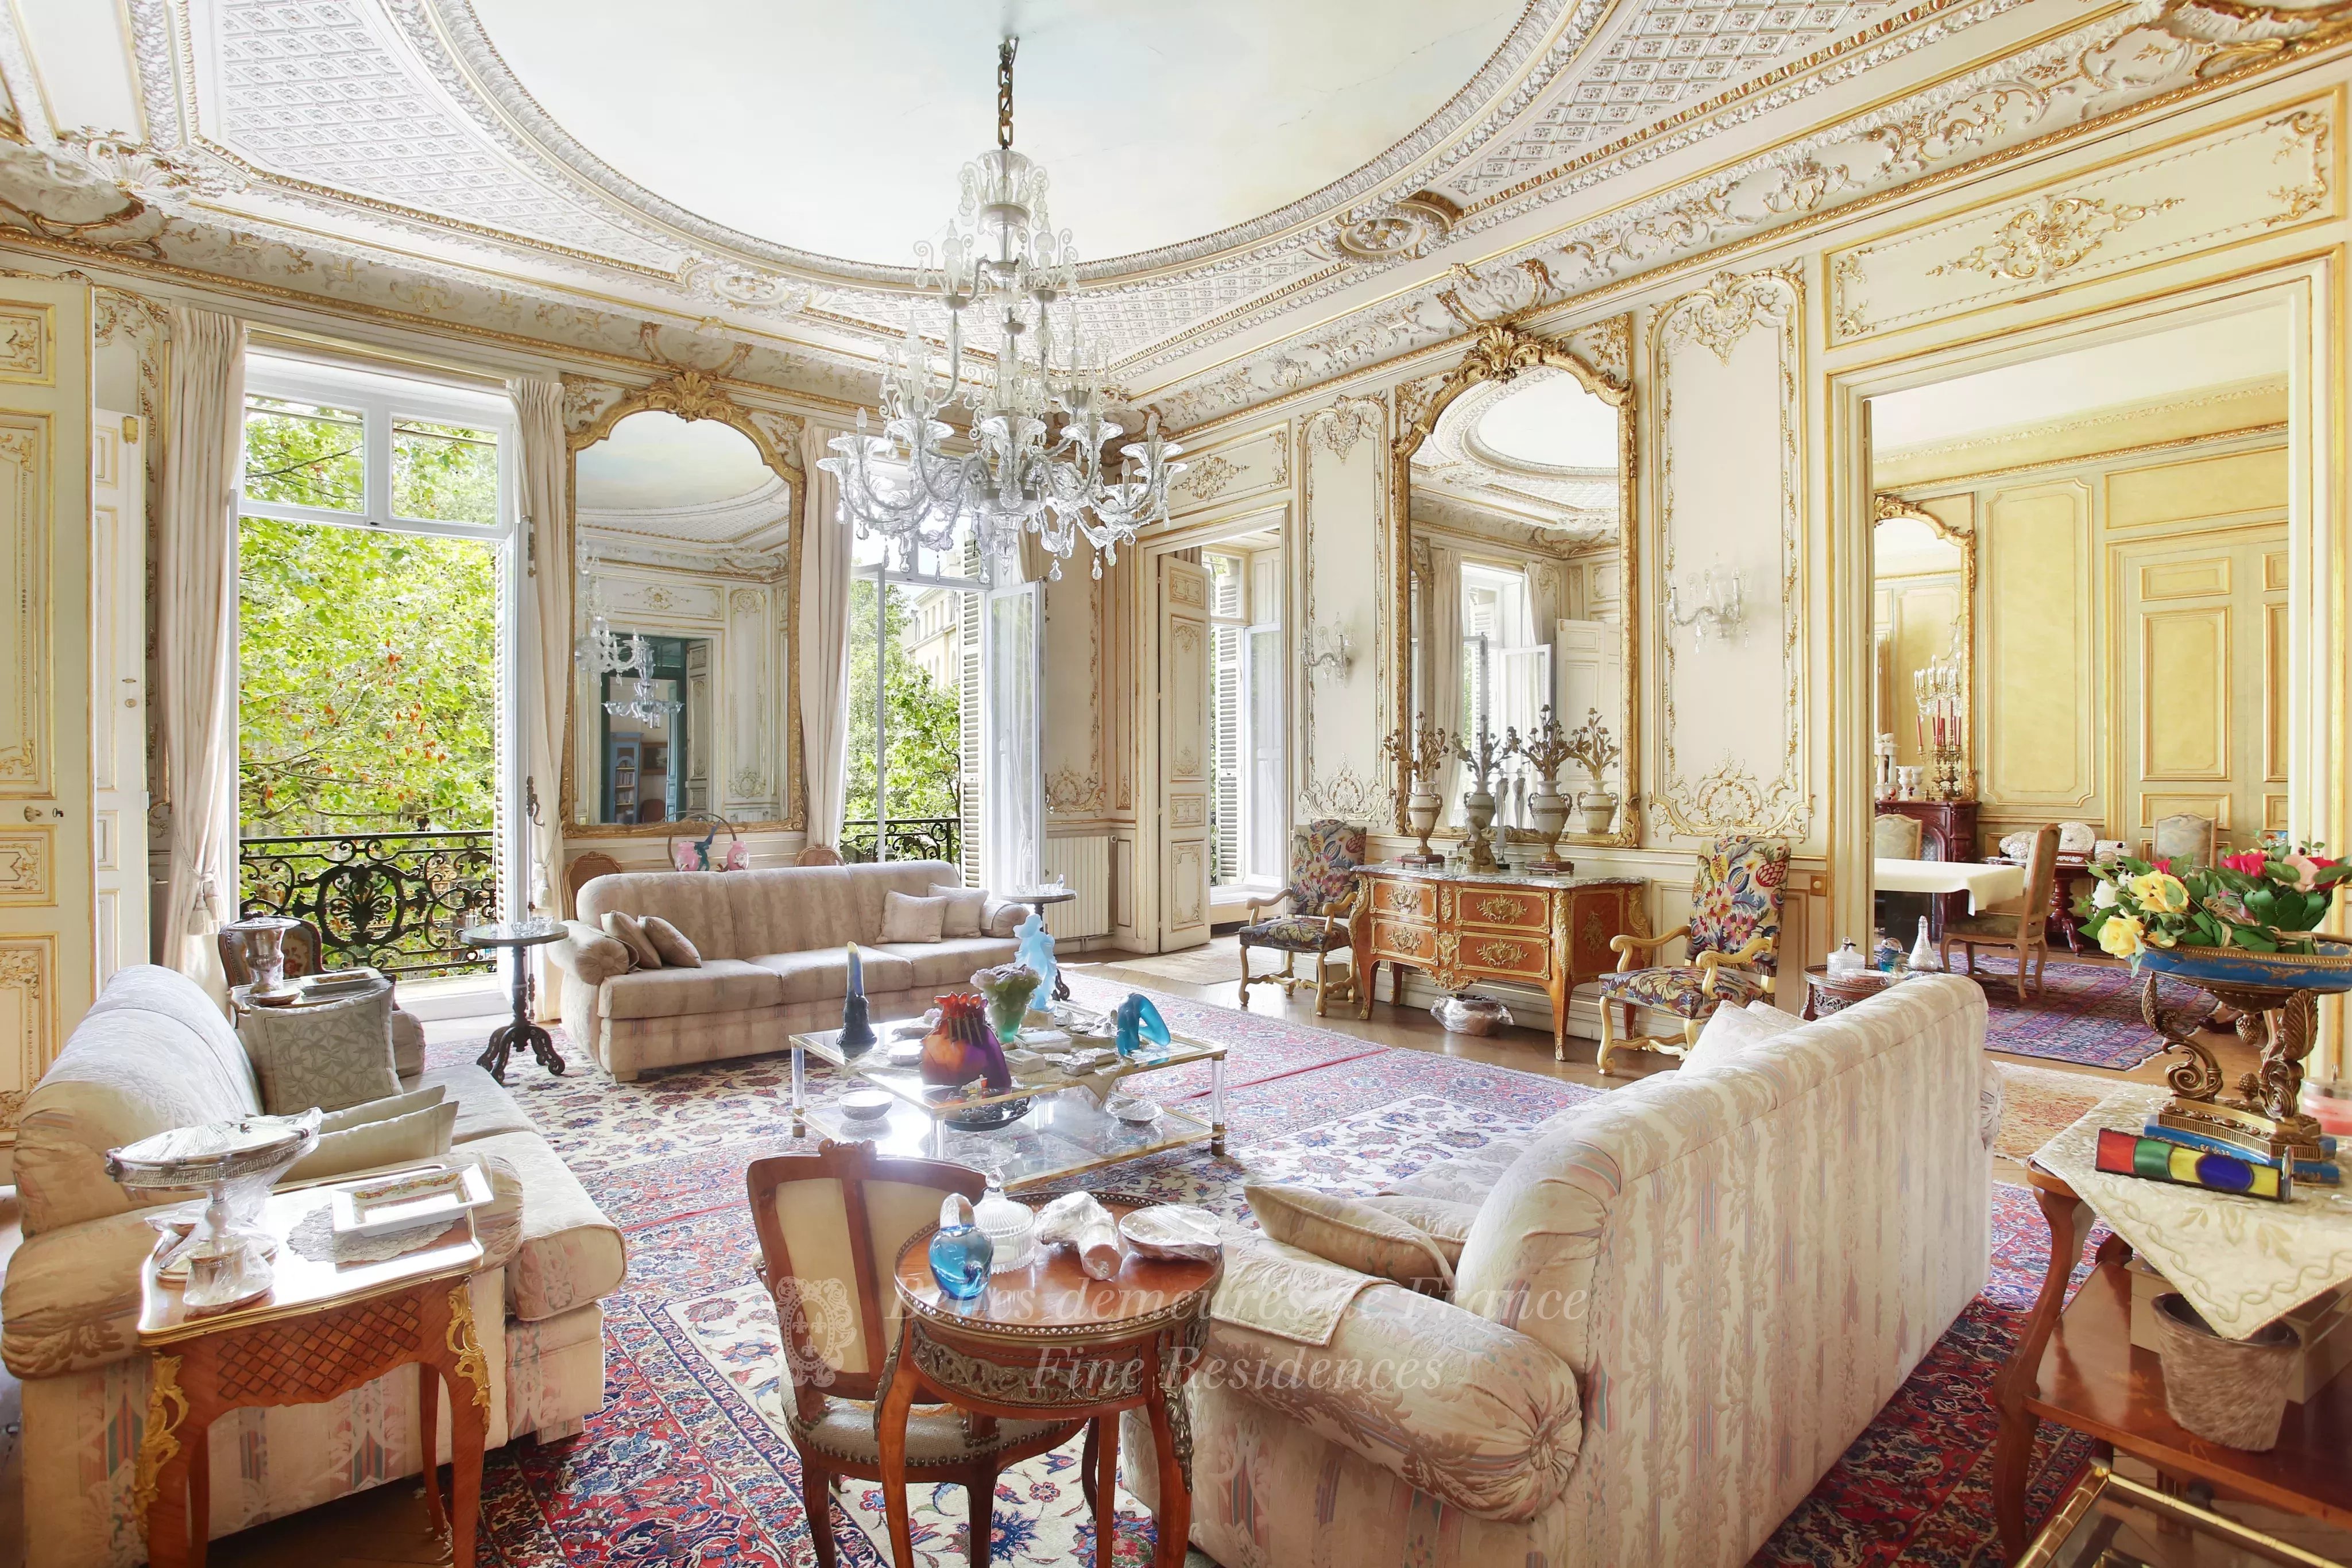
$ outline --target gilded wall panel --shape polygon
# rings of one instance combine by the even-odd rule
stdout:
[[[1657,617],[1662,704],[1654,826],[1675,834],[1708,838],[1735,831],[1804,839],[1811,831],[1813,804],[1806,772],[1808,719],[1803,674],[1801,408],[1802,284],[1794,268],[1717,276],[1710,285],[1663,306],[1653,321],[1651,342],[1656,500],[1663,585],[1682,594],[1687,613],[1706,571],[1738,578],[1743,615],[1728,634],[1702,638],[1697,628]]]
[[[2106,476],[2106,521],[2111,528],[2128,528],[2222,517],[2252,510],[2275,510],[2288,488],[2288,453],[2284,444],[2264,449],[2119,470]]]
[[[1829,253],[1831,342],[1841,344],[2120,271],[2152,261],[2341,215],[2333,145],[2335,99],[2316,98],[2286,110],[2273,112],[2074,178],[1985,204],[1961,214]]]
[[[1986,694],[1980,707],[1985,742],[1983,764],[1989,797],[2004,806],[2093,810],[2097,799],[2095,716],[2095,602],[2097,586],[2089,487],[2077,480],[2004,488],[1989,504],[1984,545]]]
[[[0,631],[11,680],[9,690],[0,699],[0,795],[47,797],[54,790],[47,695],[52,678],[50,559],[56,543],[52,534],[49,422],[43,414],[26,413],[0,415],[0,604],[7,608]]]
[[[2140,771],[2145,779],[2168,782],[2222,780],[2229,775],[2231,632],[2228,605],[2146,612],[2140,625]]]
[[[1258,497],[1291,485],[1292,461],[1288,422],[1283,422],[1182,455],[1185,470],[1170,484],[1171,515],[1182,516]]]
[[[1104,704],[1108,693],[1103,668],[1105,580],[1067,570],[1060,580],[1045,585],[1045,799],[1049,813],[1058,817],[1096,817],[1108,809]]]

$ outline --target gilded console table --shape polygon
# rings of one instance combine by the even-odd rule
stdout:
[[[1360,977],[1360,1018],[1369,1018],[1378,965],[1391,965],[1392,996],[1401,994],[1403,967],[1422,968],[1442,989],[1456,992],[1480,980],[1521,984],[1546,990],[1552,1008],[1555,1060],[1565,1061],[1569,996],[1577,986],[1593,981],[1616,966],[1609,941],[1617,935],[1647,933],[1643,878],[1462,872],[1379,862],[1357,870],[1365,888],[1352,927],[1355,969]]]

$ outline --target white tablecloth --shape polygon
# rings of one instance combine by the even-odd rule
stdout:
[[[1874,881],[1876,891],[1927,894],[1967,893],[1970,913],[2021,896],[2025,890],[2024,869],[2015,865],[1998,865],[1977,862],[1877,858],[1874,862]]]

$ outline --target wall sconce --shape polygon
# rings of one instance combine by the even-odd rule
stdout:
[[[1665,612],[1670,628],[1690,627],[1696,643],[1705,643],[1711,633],[1727,643],[1736,638],[1745,642],[1742,580],[1737,570],[1721,573],[1711,565],[1700,574],[1696,584],[1687,590],[1670,580],[1667,586]]]
[[[1301,658],[1311,680],[1327,669],[1336,672],[1337,678],[1343,683],[1348,679],[1352,667],[1352,641],[1347,631],[1336,621],[1322,628],[1309,627],[1301,636]]]

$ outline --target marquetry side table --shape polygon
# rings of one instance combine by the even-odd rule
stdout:
[[[1118,1275],[1104,1282],[1087,1278],[1068,1249],[1057,1249],[1022,1270],[997,1274],[982,1298],[960,1303],[940,1292],[929,1269],[928,1250],[936,1225],[927,1226],[908,1241],[898,1258],[895,1284],[903,1311],[900,1335],[884,1369],[877,1412],[884,1497],[895,1563],[915,1563],[904,1476],[908,1414],[915,1403],[946,1403],[979,1416],[1012,1419],[1088,1421],[1080,1481],[1096,1522],[1097,1568],[1111,1568],[1119,1415],[1131,1408],[1146,1411],[1155,1439],[1159,1496],[1157,1568],[1182,1568],[1190,1529],[1192,1441],[1182,1384],[1195,1365],[1223,1261],[1158,1261],[1129,1252]],[[1105,1207],[1119,1218],[1144,1203],[1104,1197]],[[974,1529],[984,1528],[985,1513],[975,1511]]]
[[[324,1201],[324,1188],[272,1194],[261,1220],[278,1239],[273,1289],[261,1298],[228,1311],[199,1315],[186,1310],[179,1283],[158,1280],[152,1256],[142,1270],[139,1340],[150,1357],[149,1405],[138,1460],[138,1504],[145,1516],[151,1568],[202,1564],[209,1534],[208,1430],[213,1422],[237,1408],[323,1403],[408,1364],[417,1365],[424,1488],[433,1525],[450,1533],[453,1568],[472,1568],[492,1381],[471,1306],[469,1279],[485,1256],[468,1216],[386,1260],[344,1263],[309,1257],[290,1236]],[[439,1383],[447,1381],[453,1421],[453,1498],[445,1515],[437,1473]],[[318,1251],[313,1225],[301,1244]]]

